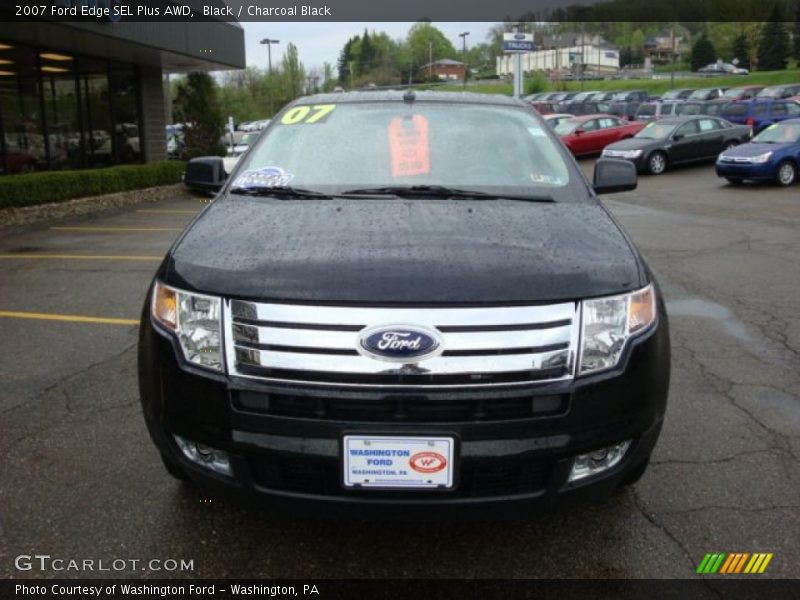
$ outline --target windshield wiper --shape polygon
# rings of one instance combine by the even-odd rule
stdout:
[[[298,198],[321,199],[332,199],[333,195],[308,189],[292,187],[293,186],[235,186],[230,189],[231,193],[244,195],[264,197],[273,197],[285,199]]]
[[[484,192],[477,190],[462,189],[436,185],[416,185],[412,186],[392,186],[354,189],[343,192],[344,195],[390,195],[404,198],[413,197],[456,199],[456,198],[465,199],[490,200],[504,199],[531,202],[555,202],[554,197],[547,195],[526,195]]]

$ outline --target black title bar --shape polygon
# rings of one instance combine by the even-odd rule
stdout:
[[[604,22],[726,22],[761,22],[767,17],[764,1],[754,0],[224,0],[2,0],[0,19],[6,22],[38,19],[119,22],[138,22],[263,21],[289,22],[318,21],[365,22],[430,20],[435,21]],[[800,0],[771,0],[781,6],[785,21],[792,22],[797,18]]]

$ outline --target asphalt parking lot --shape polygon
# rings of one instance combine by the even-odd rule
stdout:
[[[270,577],[691,577],[706,552],[768,552],[774,555],[765,576],[800,577],[800,229],[800,187],[781,189],[768,186],[729,187],[706,165],[641,179],[638,191],[608,198],[607,202],[657,272],[667,297],[673,336],[673,380],[665,427],[649,470],[638,486],[619,492],[607,503],[519,522],[447,524],[348,523],[294,519],[203,497],[167,476],[147,435],[139,407],[136,380],[136,324],[149,279],[174,238],[204,204],[195,196],[0,232],[0,380],[0,577],[108,576],[104,573],[16,571],[13,558],[22,553],[81,559],[193,559],[194,572],[122,571],[121,576]]]

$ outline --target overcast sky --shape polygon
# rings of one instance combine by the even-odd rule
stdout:
[[[246,54],[248,66],[267,67],[268,57],[266,46],[259,43],[264,38],[278,39],[280,44],[272,46],[272,57],[273,65],[278,64],[288,43],[294,43],[298,48],[300,59],[307,69],[320,68],[324,62],[329,62],[335,67],[339,53],[348,38],[363,33],[365,27],[372,31],[384,31],[393,39],[404,38],[413,23],[390,22],[384,23],[290,22],[241,22],[245,32]],[[457,34],[468,30],[467,44],[485,42],[489,28],[495,23],[477,23],[437,22],[433,24],[446,35],[457,49],[461,49],[461,41]]]

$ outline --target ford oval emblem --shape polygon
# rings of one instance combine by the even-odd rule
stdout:
[[[522,33],[517,33],[514,35],[514,39],[517,40],[524,40],[526,39],[526,35]]]
[[[374,359],[404,363],[413,363],[426,358],[432,357],[441,351],[441,336],[437,331],[422,327],[407,325],[388,325],[368,328],[362,331],[359,336],[358,348],[361,353]]]

